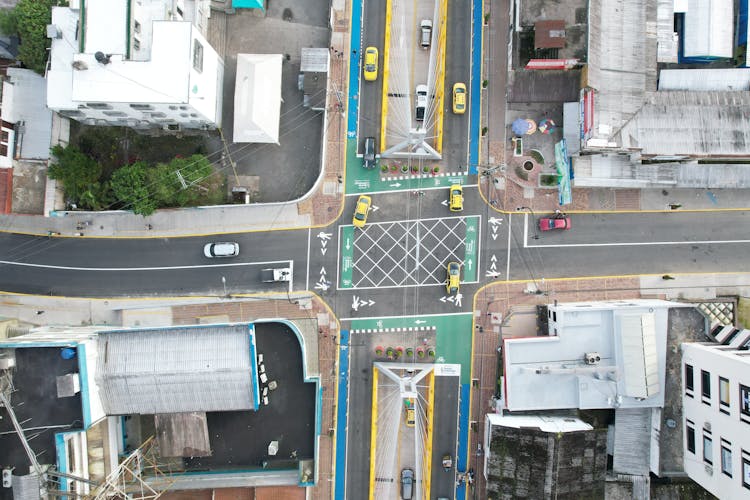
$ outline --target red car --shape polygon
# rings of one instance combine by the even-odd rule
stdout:
[[[540,218],[539,221],[539,228],[541,231],[558,230],[569,230],[571,227],[570,217],[564,215],[563,216],[559,216]]]

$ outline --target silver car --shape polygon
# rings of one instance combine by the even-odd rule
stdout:
[[[236,257],[239,253],[239,245],[235,242],[217,242],[213,243],[209,243],[204,246],[204,255],[209,258],[215,258]]]

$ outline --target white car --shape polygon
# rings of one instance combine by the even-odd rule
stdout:
[[[424,121],[425,114],[428,98],[428,88],[426,84],[421,84],[416,86],[415,94],[416,92],[415,112],[417,121]]]
[[[204,246],[204,255],[209,258],[213,258],[236,257],[239,253],[239,245],[235,242],[218,242],[214,243],[209,243]]]

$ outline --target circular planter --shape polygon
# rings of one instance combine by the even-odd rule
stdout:
[[[401,171],[402,173],[406,173],[410,170],[409,169],[407,165],[402,165],[401,167]]]
[[[435,352],[434,348],[430,348],[427,350],[427,354],[430,358],[434,358],[435,356]]]
[[[414,349],[412,348],[407,348],[406,351],[406,356],[409,357],[413,357],[414,355]]]
[[[382,357],[384,353],[384,348],[381,346],[376,346],[375,349],[375,353],[377,357]]]
[[[526,162],[525,160],[522,167],[525,171],[530,172],[533,170],[534,166],[534,162],[530,160],[527,160]]]
[[[426,355],[426,353],[424,349],[420,347],[418,347],[416,351],[417,355],[418,358],[423,359]]]

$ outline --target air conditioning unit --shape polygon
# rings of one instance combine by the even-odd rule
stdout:
[[[712,476],[713,474],[713,467],[709,465],[705,465],[705,471],[707,475]]]
[[[704,425],[703,428],[707,431],[711,432],[712,428],[711,426],[711,422],[707,421],[703,423],[705,424]]]
[[[15,367],[15,358],[7,357],[0,357],[0,370],[6,370]]]
[[[11,488],[12,484],[12,469],[8,468],[2,470],[2,484],[3,488]]]
[[[597,352],[587,352],[589,353],[585,353],[584,358],[586,364],[590,365],[594,365],[599,364],[601,360],[601,355]]]

